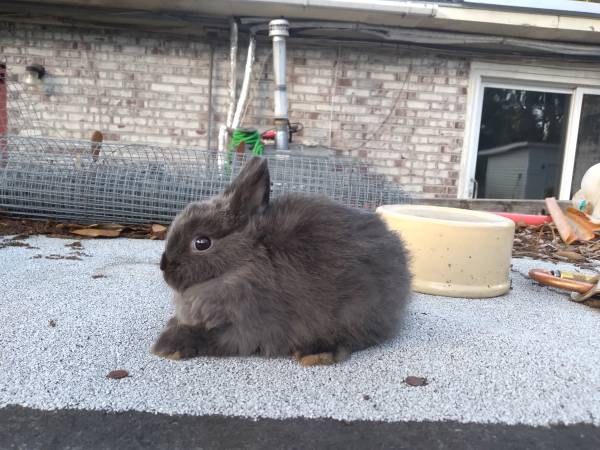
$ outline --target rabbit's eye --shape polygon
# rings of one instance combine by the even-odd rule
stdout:
[[[204,251],[210,248],[212,243],[210,239],[206,237],[199,237],[195,239],[194,244],[196,250],[200,251]]]

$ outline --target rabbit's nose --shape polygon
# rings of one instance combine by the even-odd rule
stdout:
[[[167,265],[167,259],[165,253],[163,253],[161,257],[160,264],[160,270],[163,271],[166,269]]]

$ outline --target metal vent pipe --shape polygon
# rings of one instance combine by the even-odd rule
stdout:
[[[269,22],[269,36],[272,37],[273,45],[273,63],[275,84],[274,101],[275,108],[274,121],[276,129],[276,135],[275,142],[277,150],[287,150],[289,138],[288,103],[286,87],[286,39],[289,35],[289,24],[287,20],[283,19],[276,19]]]

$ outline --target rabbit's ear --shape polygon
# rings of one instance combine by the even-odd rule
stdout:
[[[260,208],[267,206],[270,195],[270,179],[267,159],[258,157],[253,157],[244,166],[236,178],[229,187],[225,190],[224,195],[229,198],[229,207],[234,214],[239,216],[250,215],[254,213]]]

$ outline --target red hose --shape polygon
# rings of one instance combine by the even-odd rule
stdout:
[[[494,214],[502,216],[508,218],[512,220],[516,223],[524,223],[527,225],[540,225],[552,222],[552,217],[545,215],[538,215],[522,214],[514,213],[494,212]]]

